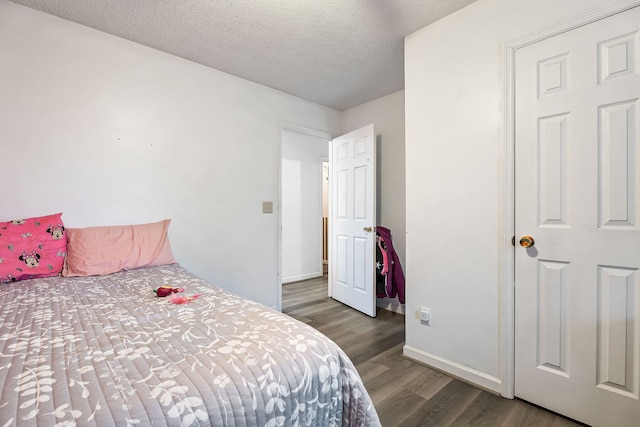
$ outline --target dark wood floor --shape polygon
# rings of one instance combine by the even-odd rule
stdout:
[[[509,426],[556,427],[581,425],[523,401],[505,399],[453,378],[403,357],[402,352],[405,337],[404,316],[386,310],[378,309],[378,317],[372,318],[327,297],[327,278],[321,278],[283,285],[283,312],[314,327],[328,336],[345,350],[356,366],[372,399],[384,427],[401,426],[405,427],[420,426],[474,426],[483,427]]]

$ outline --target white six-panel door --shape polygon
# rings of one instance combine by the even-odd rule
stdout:
[[[640,7],[531,45],[516,51],[516,205],[515,296],[516,318],[515,383],[517,396],[591,425],[608,427],[640,425],[640,32]],[[525,249],[518,244],[525,234],[534,237],[534,246]]]
[[[330,151],[330,214],[329,223],[330,237],[329,260],[329,284],[332,297],[372,317],[376,315],[375,270],[376,174],[375,134],[373,125],[369,125],[332,140]]]

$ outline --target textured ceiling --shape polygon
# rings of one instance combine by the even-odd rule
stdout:
[[[205,65],[318,103],[343,110],[400,90],[404,88],[403,40],[405,36],[475,1],[471,0],[165,0],[10,0],[17,3]]]

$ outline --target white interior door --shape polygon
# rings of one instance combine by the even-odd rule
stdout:
[[[375,247],[376,167],[375,136],[373,124],[334,139],[331,143],[330,154],[330,206],[329,229],[330,238],[329,257],[329,279],[330,293],[332,297],[372,317],[376,315],[375,275]]]
[[[517,396],[591,425],[608,427],[640,425],[640,143],[638,133],[640,129],[640,7],[519,49],[516,53],[516,217],[515,304],[516,309],[515,392]],[[533,235],[534,245],[526,249],[517,242],[524,235]]]

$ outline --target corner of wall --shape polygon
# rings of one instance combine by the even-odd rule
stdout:
[[[403,346],[403,355],[411,359],[434,368],[447,374],[496,394],[500,394],[502,390],[501,380],[498,378],[446,359],[409,345]]]

